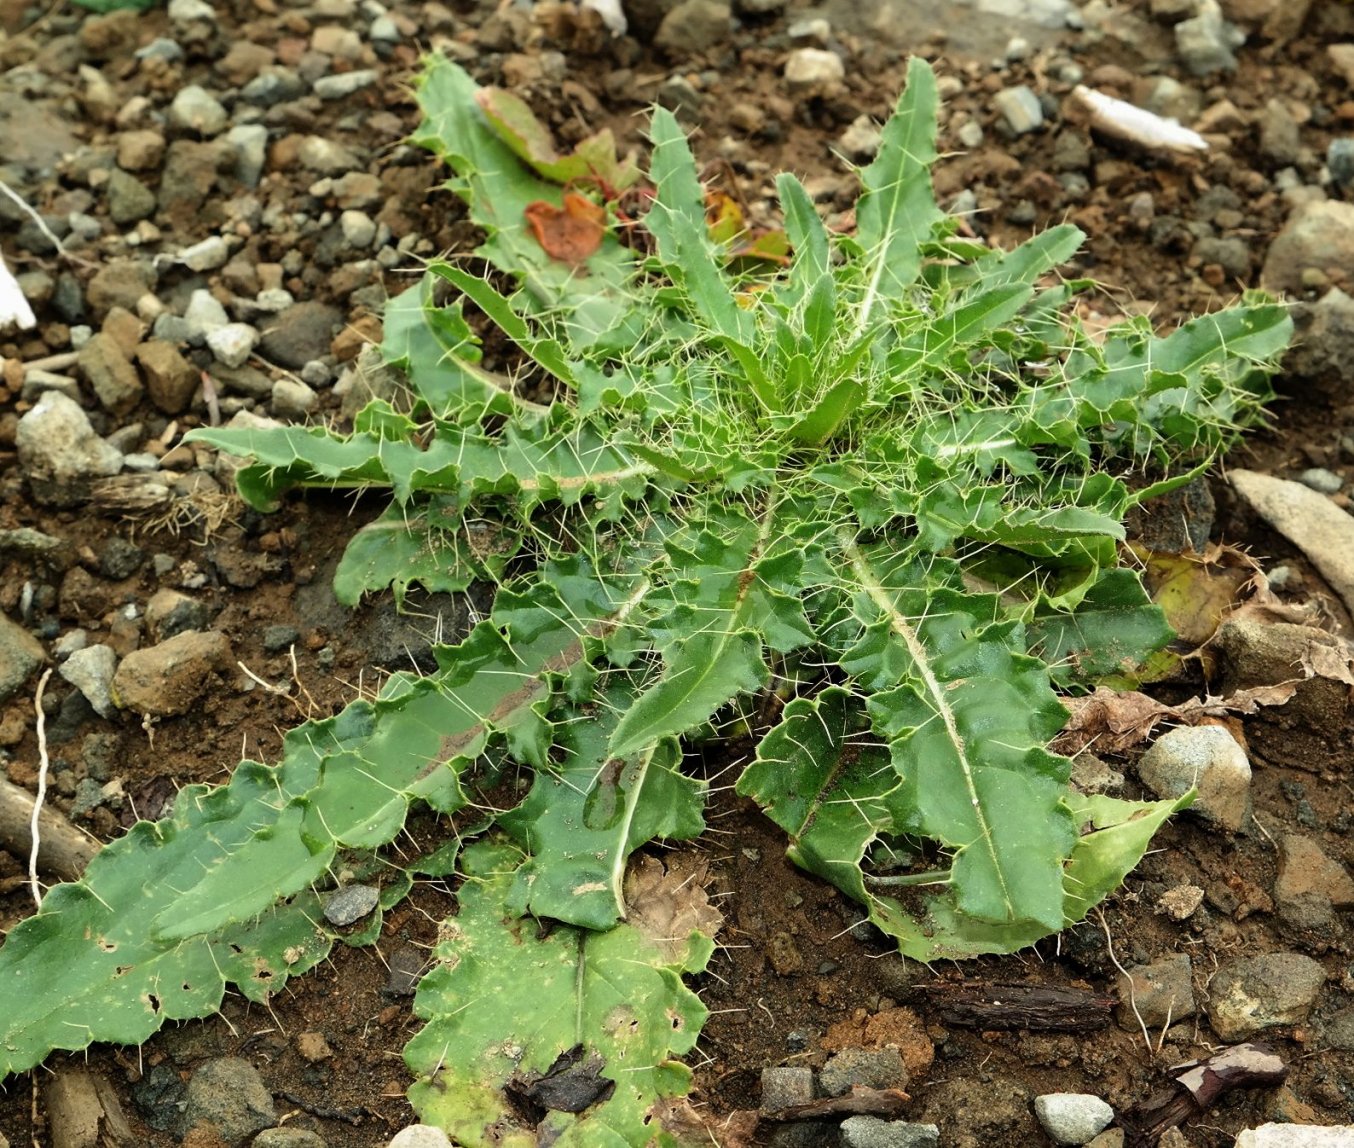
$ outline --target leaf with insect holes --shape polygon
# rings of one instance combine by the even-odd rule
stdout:
[[[547,931],[514,917],[510,904],[520,852],[491,838],[465,850],[459,912],[444,923],[434,968],[420,984],[414,1008],[426,1024],[405,1049],[405,1060],[418,1079],[409,1098],[424,1123],[434,1124],[462,1143],[483,1143],[491,1127],[494,1144],[525,1148],[548,1142],[560,1148],[656,1145],[672,1148],[690,1141],[662,1126],[662,1101],[688,1090],[691,1072],[676,1058],[692,1050],[707,1013],[697,996],[682,985],[681,974],[701,971],[710,954],[710,943],[698,933],[660,943],[635,925],[623,924],[601,933],[561,925]],[[538,1087],[546,1076],[574,1086],[549,1090]],[[562,1081],[564,1065],[581,1067]]]

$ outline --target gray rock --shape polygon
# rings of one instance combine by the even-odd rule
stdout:
[[[1331,288],[1315,304],[1294,306],[1293,311],[1298,330],[1293,346],[1285,360],[1285,368],[1304,380],[1304,386],[1313,386],[1326,395],[1344,402],[1348,391],[1347,364],[1354,360],[1354,299],[1338,288]]]
[[[174,40],[164,37],[157,37],[145,46],[136,50],[135,58],[139,60],[154,59],[172,63],[182,60],[185,54],[182,47]]]
[[[145,389],[135,368],[128,359],[119,342],[110,334],[99,333],[91,337],[78,353],[77,365],[103,407],[118,416],[126,415],[139,403]]]
[[[354,209],[342,211],[338,222],[345,241],[349,247],[359,250],[364,250],[371,247],[376,237],[376,224],[366,212]]]
[[[266,155],[269,132],[263,124],[240,124],[231,128],[224,140],[233,149],[236,158],[235,173],[238,180],[246,187],[253,188],[258,187],[266,162]]]
[[[158,208],[178,226],[187,228],[195,223],[205,201],[214,188],[223,157],[223,145],[186,139],[179,139],[170,144],[157,194]]]
[[[1245,240],[1234,237],[1217,238],[1213,237],[1205,237],[1197,241],[1192,251],[1192,256],[1205,264],[1215,263],[1221,266],[1229,278],[1244,280],[1249,278],[1251,269],[1251,247]]]
[[[251,1148],[327,1148],[326,1141],[316,1133],[307,1129],[287,1126],[272,1128],[266,1128],[257,1135],[252,1142]]]
[[[149,713],[154,716],[175,716],[187,712],[207,688],[215,671],[227,669],[230,664],[231,648],[226,636],[218,632],[185,631],[154,646],[129,653],[118,667],[113,679],[112,696],[118,706],[139,714]]]
[[[284,377],[278,379],[273,385],[271,395],[271,411],[275,417],[283,419],[304,419],[318,404],[318,397],[312,388],[299,380]]]
[[[213,235],[180,250],[178,256],[179,261],[194,271],[214,270],[224,265],[230,257],[230,247],[221,235]]]
[[[686,124],[695,124],[699,122],[702,105],[701,95],[684,76],[676,75],[666,78],[655,92],[655,103],[672,111],[679,121]]]
[[[1326,164],[1332,178],[1335,182],[1343,187],[1354,183],[1354,137],[1339,137],[1331,141],[1327,148]]]
[[[1120,1003],[1117,1014],[1118,1023],[1125,1029],[1137,1032],[1143,1023],[1151,1030],[1196,1014],[1197,1008],[1193,990],[1191,961],[1187,954],[1175,954],[1142,966],[1130,967],[1127,977],[1120,973],[1118,989]]]
[[[908,1074],[898,1049],[891,1047],[872,1049],[848,1047],[830,1057],[819,1074],[820,1085],[829,1096],[843,1096],[857,1084],[874,1089],[907,1088]]]
[[[148,218],[154,213],[157,201],[155,193],[134,176],[119,168],[114,168],[109,176],[106,192],[109,216],[116,225],[123,226]]]
[[[216,21],[216,12],[212,5],[203,0],[170,0],[167,11],[170,23],[176,30],[189,27],[199,22],[212,23]]]
[[[787,1107],[808,1102],[814,1098],[813,1075],[812,1069],[804,1066],[765,1067],[761,1074],[761,1096],[760,1107],[763,1112],[774,1112]]]
[[[323,911],[325,919],[331,924],[337,927],[343,927],[351,924],[370,914],[379,904],[379,889],[375,886],[352,884],[343,887],[333,894],[326,900]]]
[[[387,46],[398,44],[402,38],[399,28],[394,19],[387,15],[374,18],[368,31],[369,39],[377,46]]]
[[[259,339],[258,331],[248,324],[235,322],[229,323],[210,332],[206,338],[206,343],[218,362],[230,368],[236,368],[242,366],[253,351]]]
[[[108,645],[96,644],[74,651],[58,669],[61,676],[80,691],[99,715],[103,717],[111,717],[116,711],[111,694],[111,685],[116,667],[116,654]]]
[[[1114,1117],[1114,1110],[1100,1097],[1088,1094],[1053,1093],[1037,1096],[1034,1101],[1035,1114],[1042,1127],[1055,1142],[1066,1145],[1084,1145],[1106,1127]]]
[[[338,175],[356,169],[360,169],[363,165],[356,155],[349,149],[338,143],[321,136],[312,135],[304,138],[297,149],[297,157],[302,166],[308,170],[324,175]]]
[[[1267,1123],[1254,1129],[1243,1130],[1236,1139],[1234,1148],[1354,1148],[1354,1125],[1334,1126],[1320,1126],[1283,1123]]]
[[[0,530],[0,557],[21,559],[30,564],[39,565],[58,571],[66,569],[72,563],[73,557],[70,544],[62,539],[28,527],[21,527],[10,530]]]
[[[241,89],[240,96],[246,102],[254,106],[266,108],[298,99],[306,93],[307,86],[304,80],[292,70],[281,66],[271,66],[264,69]]]
[[[784,65],[784,78],[791,93],[802,98],[811,98],[824,96],[842,83],[845,77],[845,69],[842,59],[834,52],[817,48],[798,48],[791,52]]]
[[[184,1134],[199,1124],[209,1124],[228,1146],[239,1145],[276,1122],[273,1099],[258,1073],[248,1061],[238,1058],[220,1058],[205,1062],[195,1071],[187,1086],[180,1130]]]
[[[150,598],[145,611],[145,624],[152,638],[157,641],[162,641],[185,631],[205,629],[209,621],[209,614],[205,605],[178,591],[170,589],[161,589]]]
[[[1214,976],[1210,984],[1209,1020],[1214,1031],[1226,1042],[1244,1041],[1267,1029],[1302,1022],[1310,1013],[1325,983],[1325,969],[1316,961],[1299,953],[1278,951],[1238,960],[1223,966]]]
[[[137,347],[136,358],[144,378],[149,396],[154,405],[166,414],[177,415],[187,409],[200,383],[200,374],[170,343],[153,338]]]
[[[1354,610],[1354,518],[1327,498],[1302,484],[1247,470],[1235,470],[1229,476],[1235,489],[1271,526],[1300,548],[1350,610]]]
[[[680,58],[706,51],[725,41],[730,36],[732,11],[729,4],[715,0],[683,0],[665,15],[654,38],[654,45],[671,57]]]
[[[375,70],[357,69],[349,72],[325,76],[316,79],[313,85],[313,91],[321,100],[330,101],[344,98],[370,86],[376,82],[378,74]]]
[[[1073,9],[1070,0],[978,0],[977,9],[980,13],[1034,24],[1044,28],[1059,29],[1068,25]]]
[[[1304,272],[1311,270],[1335,271],[1354,279],[1354,204],[1336,200],[1321,200],[1302,204],[1296,209],[1270,245],[1262,273],[1263,283],[1272,290],[1301,294],[1305,288]]]
[[[13,696],[22,688],[29,677],[46,659],[46,653],[40,641],[25,628],[12,621],[0,612],[0,702],[6,701]]]
[[[1323,1027],[1323,1036],[1327,1046],[1338,1051],[1354,1052],[1354,1006],[1342,1010],[1329,1018]]]
[[[1325,468],[1310,468],[1305,470],[1298,476],[1298,480],[1304,485],[1321,494],[1329,495],[1338,493],[1344,485],[1343,479],[1337,474]]]
[[[128,539],[116,535],[110,538],[99,555],[99,567],[101,575],[114,581],[119,581],[132,577],[144,564],[146,556],[144,551]]]
[[[187,341],[196,344],[203,344],[210,333],[228,324],[230,320],[225,308],[208,290],[199,289],[192,292],[183,316],[187,332]]]
[[[199,85],[192,84],[184,87],[177,93],[169,108],[169,122],[181,129],[195,132],[208,137],[217,135],[228,126],[229,116],[223,105],[212,95]]]
[[[1201,0],[1198,15],[1175,25],[1176,50],[1181,61],[1193,75],[1205,75],[1222,70],[1234,71],[1238,63],[1232,51],[1245,42],[1245,33],[1224,18],[1216,0]]]
[[[734,0],[734,10],[740,15],[763,15],[784,10],[788,5],[788,0]]]
[[[451,1142],[446,1133],[436,1127],[424,1125],[413,1125],[400,1130],[388,1143],[387,1148],[452,1148]]]
[[[1044,123],[1044,115],[1038,96],[1025,84],[999,91],[993,98],[993,104],[1016,134],[1024,134],[1038,129]]]
[[[839,147],[848,158],[857,161],[871,160],[878,152],[882,142],[882,132],[871,116],[861,115],[855,119],[839,139]]]
[[[1274,97],[1267,101],[1260,115],[1260,152],[1278,164],[1291,165],[1298,160],[1301,149],[1299,125],[1284,100]]]
[[[342,325],[343,315],[337,308],[319,302],[307,301],[295,304],[273,318],[263,332],[260,342],[260,348],[265,358],[288,368],[298,370],[308,362],[328,354],[335,331]]]
[[[841,1123],[841,1139],[843,1148],[938,1148],[939,1141],[938,1125],[886,1120],[871,1116],[852,1116]]]
[[[1193,787],[1198,787],[1198,796],[1191,810],[1207,822],[1229,832],[1237,832],[1244,823],[1250,807],[1251,768],[1245,752],[1228,731],[1219,725],[1174,728],[1161,735],[1139,762],[1138,771],[1142,782],[1158,796],[1164,798],[1180,797]]]
[[[122,465],[122,454],[95,434],[84,411],[71,399],[57,392],[48,391],[41,395],[33,407],[19,421],[16,436],[19,461],[36,500],[44,504],[64,507],[75,506],[88,499],[92,479],[118,473]]]
[[[284,624],[265,626],[262,639],[265,652],[272,654],[284,651],[299,640],[300,635],[298,629],[294,626]]]

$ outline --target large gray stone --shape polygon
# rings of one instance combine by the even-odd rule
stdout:
[[[1192,982],[1192,966],[1187,954],[1175,954],[1142,966],[1130,968],[1127,976],[1120,974],[1118,1021],[1123,1028],[1138,1032],[1140,1025],[1155,1029],[1196,1014],[1196,1004]]]
[[[939,1148],[939,1130],[937,1125],[888,1120],[864,1115],[847,1118],[841,1125],[841,1141],[844,1148]]]
[[[149,713],[155,716],[172,716],[186,713],[206,689],[214,671],[225,668],[230,664],[231,648],[226,636],[218,632],[185,631],[150,648],[130,652],[118,667],[112,683],[113,700],[119,706],[139,714]]]
[[[1235,1148],[1354,1148],[1354,1125],[1332,1126],[1318,1126],[1281,1123],[1267,1123],[1256,1128],[1242,1131],[1236,1139]]]
[[[664,16],[653,43],[671,57],[680,58],[706,51],[725,41],[731,33],[731,7],[719,0],[684,0]]]
[[[30,676],[46,660],[46,653],[41,643],[27,630],[0,612],[0,702],[6,701],[20,690]]]
[[[1271,290],[1301,293],[1306,287],[1305,273],[1313,270],[1321,272],[1337,271],[1354,280],[1354,203],[1332,200],[1305,203],[1296,209],[1269,247],[1262,273],[1262,283]]]
[[[400,1130],[389,1142],[386,1148],[452,1148],[450,1139],[441,1129],[426,1125],[413,1125]]]
[[[209,1125],[228,1146],[239,1145],[276,1122],[273,1099],[258,1073],[248,1061],[238,1058],[221,1058],[205,1062],[194,1073],[188,1084],[181,1126],[184,1133],[200,1124]]]
[[[1223,966],[1214,976],[1210,984],[1209,1020],[1214,1031],[1226,1042],[1244,1041],[1269,1028],[1300,1023],[1309,1015],[1325,983],[1325,969],[1316,961],[1299,953],[1278,951],[1241,959]]]
[[[118,473],[122,466],[123,454],[95,434],[84,411],[70,398],[56,391],[46,391],[19,421],[16,437],[20,465],[37,502],[64,507],[75,506],[88,499],[92,480]]]
[[[1250,806],[1251,768],[1245,752],[1228,731],[1219,725],[1174,728],[1161,735],[1138,763],[1140,779],[1159,797],[1170,799],[1182,796],[1192,788],[1197,788],[1198,796],[1191,810],[1207,822],[1229,832],[1237,832],[1245,822]]]
[[[1269,524],[1302,550],[1350,611],[1354,613],[1354,517],[1323,495],[1300,483],[1249,470],[1236,470],[1229,473],[1234,488]]]
[[[1037,1096],[1034,1102],[1035,1115],[1046,1132],[1056,1143],[1064,1145],[1084,1145],[1107,1126],[1114,1116],[1114,1109],[1100,1097],[1088,1094],[1064,1093],[1054,1093]]]
[[[101,644],[95,644],[73,652],[59,668],[60,676],[76,687],[100,716],[109,717],[117,711],[112,700],[110,689],[116,666],[116,655],[111,647]]]

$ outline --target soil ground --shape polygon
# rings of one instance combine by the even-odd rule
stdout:
[[[948,79],[943,145],[957,153],[936,172],[942,202],[967,192],[975,231],[1004,246],[1068,217],[1090,235],[1073,271],[1104,285],[1087,304],[1105,312],[1147,310],[1162,327],[1223,304],[1257,280],[1266,250],[1288,211],[1275,177],[1288,163],[1258,146],[1267,103],[1276,97],[1300,108],[1301,147],[1317,158],[1348,123],[1347,86],[1324,51],[1330,41],[1354,37],[1347,5],[1316,2],[1301,33],[1278,43],[1253,34],[1235,71],[1200,80],[1179,69],[1167,25],[1152,19],[1146,2],[1118,4],[1106,22],[1052,33],[944,4],[920,5],[885,32],[868,24],[869,5],[827,4],[833,42],[851,56],[844,85],[823,100],[788,94],[781,70],[802,8],[745,19],[732,37],[697,53],[663,53],[647,37],[554,39],[521,10],[395,2],[389,9],[407,30],[398,46],[352,60],[379,71],[375,86],[333,103],[299,99],[268,118],[273,145],[259,198],[314,221],[331,207],[285,153],[289,132],[363,145],[382,190],[371,212],[416,254],[468,249],[474,240],[436,165],[399,142],[418,120],[407,86],[422,46],[450,40],[480,80],[516,87],[564,138],[610,124],[624,146],[642,147],[642,109],[677,75],[695,92],[700,158],[722,164],[751,218],[770,221],[770,179],[782,168],[801,173],[829,212],[846,208],[850,173],[835,153],[845,129],[862,114],[882,118],[895,98],[909,51],[925,54]],[[1274,713],[1244,720],[1252,756],[1254,820],[1234,835],[1180,817],[1098,918],[1014,957],[932,968],[904,963],[861,929],[851,904],[783,859],[783,842],[753,807],[720,790],[711,811],[710,874],[728,925],[709,973],[696,984],[713,1014],[700,1042],[693,1100],[714,1117],[757,1105],[762,1069],[824,1062],[823,1037],[879,1017],[917,1057],[908,1119],[939,1123],[944,1146],[1046,1143],[1028,1103],[1042,1092],[1092,1092],[1125,1109],[1163,1083],[1165,1067],[1218,1046],[1205,1021],[1211,977],[1228,960],[1269,951],[1302,951],[1323,962],[1328,983],[1308,1021],[1266,1033],[1291,1067],[1285,1089],[1236,1093],[1184,1128],[1187,1144],[1217,1148],[1266,1118],[1342,1124],[1354,1108],[1354,1054],[1322,1036],[1354,990],[1347,917],[1322,936],[1293,930],[1273,906],[1277,841],[1290,832],[1313,836],[1336,861],[1348,862],[1350,723],[1294,732]],[[304,685],[284,698],[228,673],[191,713],[145,729],[131,718],[98,719],[53,678],[57,805],[68,809],[96,733],[127,796],[122,808],[99,807],[84,824],[107,840],[137,815],[154,818],[179,786],[222,779],[240,756],[271,761],[297,717],[332,712],[429,640],[436,608],[405,622],[379,603],[352,614],[333,605],[327,580],[349,534],[380,507],[321,496],[291,501],[269,518],[242,511],[214,532],[149,530],[124,516],[45,508],[30,500],[13,449],[14,418],[27,408],[16,386],[0,402],[0,528],[35,527],[68,542],[92,574],[81,601],[43,599],[51,640],[79,623],[96,639],[135,644],[116,611],[197,570],[196,590],[239,661],[264,681]],[[344,950],[262,1008],[230,995],[219,1017],[176,1026],[137,1049],[98,1048],[49,1063],[87,1063],[115,1086],[142,1144],[178,1144],[166,1121],[176,1084],[204,1058],[231,1055],[251,1059],[294,1126],[316,1129],[332,1148],[370,1148],[412,1120],[400,1050],[417,1027],[408,996],[389,991],[395,954],[428,947],[452,902],[446,888],[429,882],[388,915],[377,946]],[[228,92],[244,83],[220,62],[244,41],[296,62],[316,26],[367,26],[350,5],[331,10],[232,0],[215,5],[217,27],[178,62],[136,64],[128,49],[91,49],[85,13],[64,2],[39,15],[0,2],[11,36],[0,44],[0,97],[25,100],[23,115],[49,117],[82,153],[109,153],[123,131],[115,115],[138,95],[160,108],[188,83]],[[1144,1038],[1131,1016],[1088,1035],[972,1031],[940,1022],[933,986],[959,977],[1115,989],[1115,967],[1188,953],[1201,1012]],[[1025,136],[1004,129],[992,95],[1023,82],[1057,106],[1071,87],[1072,65],[1099,88],[1137,100],[1157,77],[1177,76],[1206,108],[1230,99],[1238,116],[1205,158],[1180,162],[1124,148],[1055,121]],[[344,275],[356,258],[324,247],[328,224],[244,234],[244,264],[283,264],[293,296],[337,304],[348,327],[371,335],[372,286],[397,294],[414,260]],[[1232,461],[1287,477],[1315,465],[1349,478],[1351,408],[1343,395],[1288,372],[1273,422]],[[1324,594],[1302,552],[1258,522],[1219,481],[1213,537],[1298,572],[1288,598]],[[43,211],[105,214],[90,165],[68,160],[18,189]],[[222,179],[189,216],[156,215],[159,249],[173,251],[221,228],[242,191]],[[15,1145],[47,1143],[39,1072],[2,1085],[0,1131]],[[31,788],[37,759],[30,685],[5,708],[7,777]],[[108,228],[78,266],[3,244],[14,271],[71,272],[85,284],[127,228]],[[71,319],[43,301],[38,336],[0,344],[4,356],[27,361],[67,350]],[[117,538],[172,559],[169,576],[147,564],[118,581],[100,573],[99,558]],[[9,927],[30,910],[21,860],[0,853],[0,924]],[[194,286],[240,291],[225,272],[169,268],[156,290],[174,300]],[[1199,223],[1244,243],[1245,267],[1224,269],[1199,251]],[[1184,922],[1158,912],[1160,894],[1183,884],[1204,889],[1204,904]],[[139,420],[151,440],[169,421],[147,405],[98,425],[103,434]],[[107,110],[68,74],[87,59],[114,91]],[[159,8],[137,18],[134,44],[177,34]],[[266,626],[296,627],[296,659],[263,649]],[[15,617],[26,572],[11,565],[0,604]],[[334,1055],[307,1062],[295,1038],[320,1031]],[[1012,35],[1029,38],[1029,57],[995,68]],[[985,130],[982,144],[964,150],[957,133],[971,119]],[[318,417],[338,417],[339,400],[320,384]],[[180,431],[207,417],[200,398],[179,420]],[[465,619],[463,607],[445,603],[447,634]]]

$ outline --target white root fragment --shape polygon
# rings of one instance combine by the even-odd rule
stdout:
[[[4,262],[3,255],[0,255],[0,332],[16,326],[21,330],[29,330],[36,326],[36,318],[17,281]]]
[[[1154,151],[1166,150],[1180,153],[1207,150],[1207,141],[1198,133],[1184,127],[1174,119],[1167,118],[1079,84],[1073,90],[1068,100],[1074,104],[1073,110],[1081,110],[1091,127],[1104,133]]]
[[[627,19],[621,7],[620,0],[582,0],[582,7],[597,11],[614,38],[625,34],[628,26]]]

